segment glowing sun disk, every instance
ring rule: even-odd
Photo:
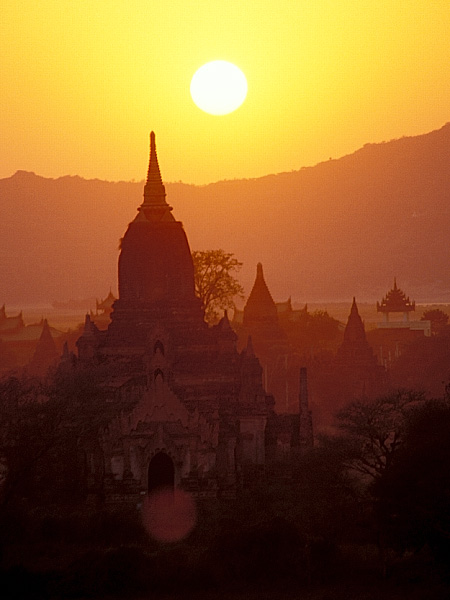
[[[210,114],[217,115],[225,115],[237,109],[244,101],[246,97],[248,88],[246,78],[242,71],[235,65],[226,61],[219,60],[207,63],[198,69],[192,78],[190,88],[191,95],[194,102],[200,109]]]

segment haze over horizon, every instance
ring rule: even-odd
[[[192,251],[223,248],[244,263],[239,279],[248,294],[253,284],[257,262],[263,263],[267,283],[275,299],[282,302],[290,296],[297,302],[343,301],[354,296],[360,301],[381,299],[397,276],[399,286],[417,302],[449,302],[450,282],[448,239],[450,216],[448,205],[450,138],[450,124],[422,136],[406,137],[381,144],[367,144],[352,154],[297,171],[251,179],[222,181],[205,186],[176,183],[166,183],[167,200],[174,209],[174,218],[183,222]],[[106,295],[117,283],[118,242],[142,201],[143,182],[109,182],[71,177],[52,179],[21,171],[12,177],[0,180],[3,216],[0,222],[0,277],[4,284],[2,303],[48,302]],[[165,160],[158,148],[162,174]]]

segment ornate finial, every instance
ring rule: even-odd
[[[150,156],[146,183],[144,189],[144,201],[138,211],[142,211],[146,219],[159,221],[163,218],[167,218],[167,214],[173,209],[166,203],[166,192],[162,180],[158,160],[156,148],[155,133],[152,131],[150,135]],[[170,214],[169,220],[174,220]]]
[[[162,184],[162,180],[156,150],[155,133],[152,131],[150,135],[150,155],[146,186],[150,184],[158,184],[163,187],[162,191],[165,196],[165,190]],[[162,190],[157,190],[160,192]]]
[[[382,312],[386,313],[393,312],[401,312],[406,313],[415,310],[415,302],[410,300],[402,290],[397,285],[396,276],[394,279],[394,286],[386,295],[382,300],[381,303],[377,302],[377,312]]]

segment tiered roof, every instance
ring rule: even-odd
[[[394,286],[385,296],[379,304],[377,301],[377,312],[389,313],[392,312],[399,312],[403,313],[413,311],[415,311],[415,302],[410,300],[401,289],[397,287],[396,277],[394,280]]]
[[[96,307],[97,311],[111,312],[114,303],[117,299],[113,294],[111,290],[110,290],[108,295],[105,299],[100,301],[96,300]]]

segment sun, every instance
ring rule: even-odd
[[[217,60],[205,64],[196,71],[192,78],[190,88],[191,95],[194,102],[201,110],[213,115],[224,115],[234,111],[243,103],[246,97],[248,88],[246,78],[243,72],[236,66],[229,62],[221,60]]]

